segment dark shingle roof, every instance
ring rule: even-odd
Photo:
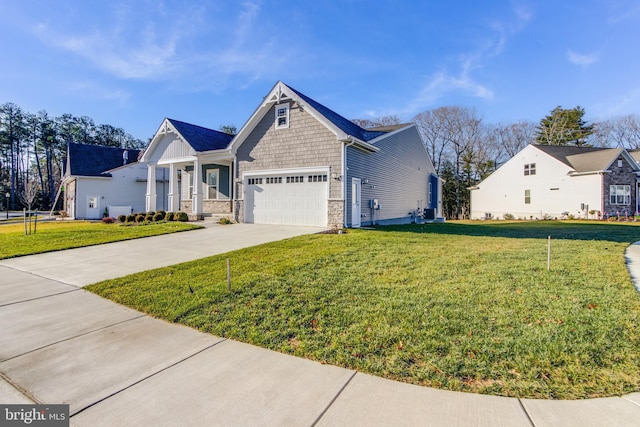
[[[127,150],[127,159],[126,164],[136,163],[141,150],[125,149],[114,147],[73,143],[69,143],[67,153],[70,169],[67,173],[78,176],[112,176],[107,171],[111,170],[124,165],[123,152]]]
[[[362,141],[367,142],[388,132],[374,131],[366,130],[340,115],[321,104],[301,93],[295,89],[287,86],[308,104],[325,117],[332,123],[348,135],[352,136]]]
[[[168,118],[168,120],[175,128],[197,152],[202,152],[227,148],[227,147],[234,136],[225,133],[191,124]]]
[[[572,168],[577,172],[589,172],[605,170],[620,154],[623,150],[618,148],[581,147],[571,146],[563,146],[541,145],[535,144],[537,148]]]

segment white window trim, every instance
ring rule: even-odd
[[[275,106],[275,128],[280,129],[289,128],[290,116],[290,103],[283,103]],[[286,123],[280,124],[279,119],[284,117]],[[285,112],[283,115],[279,115],[279,110],[284,108]]]
[[[614,184],[610,186],[610,204],[618,206],[627,206],[631,205],[631,186],[624,184]],[[622,197],[623,201],[622,203],[618,203],[617,200],[618,197]],[[620,186],[621,193],[619,194],[617,193]]]
[[[205,168],[206,178],[207,180],[205,184],[206,188],[206,196],[205,200],[219,200],[220,198],[220,169],[218,168],[207,168],[206,170]],[[209,179],[209,175],[212,171],[216,173],[216,198],[212,199],[208,198],[210,190]]]

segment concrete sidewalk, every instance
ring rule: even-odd
[[[506,398],[445,391],[396,382],[306,360],[198,332],[189,328],[155,319],[82,290],[81,286],[108,278],[274,240],[317,231],[313,229],[238,224],[74,250],[0,261],[0,403],[69,403],[74,426],[112,426],[116,425],[157,426],[265,425],[302,426],[368,425],[493,426],[636,426],[640,419],[640,393],[621,397],[576,401],[554,401]],[[640,246],[632,245],[627,252],[630,267],[638,265],[636,278],[640,276]],[[105,269],[105,259],[118,268]],[[206,247],[208,252],[191,250]]]

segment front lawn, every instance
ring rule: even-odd
[[[0,259],[86,246],[183,231],[195,229],[201,226],[180,222],[173,222],[153,224],[138,226],[122,226],[118,224],[108,224],[80,221],[37,222],[36,234],[25,235],[21,218],[20,223],[0,225]]]
[[[382,228],[378,230],[350,230],[347,234],[313,235],[290,239],[91,285],[89,290],[152,315],[221,336],[255,344],[270,349],[397,380],[445,389],[518,397],[566,399],[617,395],[640,390],[640,294],[635,290],[625,266],[624,252],[629,243],[640,240],[640,229],[632,223],[620,224],[573,222],[486,222],[478,223],[451,223]],[[227,292],[226,257],[231,261],[232,293]],[[547,271],[547,235],[552,235],[551,272]]]

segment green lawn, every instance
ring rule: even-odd
[[[374,230],[351,230],[346,234],[318,234],[291,239],[91,285],[91,291],[150,314],[218,335],[244,341],[270,349],[397,380],[445,389],[518,397],[569,399],[617,395],[640,390],[640,294],[635,290],[625,266],[624,251],[629,243],[640,240],[640,229],[634,224],[570,222],[513,222],[451,223],[396,227]],[[227,291],[225,258],[231,260],[232,292]],[[552,235],[551,272],[547,271],[547,235]]]
[[[190,230],[201,227],[189,223],[177,222],[162,223],[139,226],[122,226],[118,224],[106,224],[93,222],[77,221],[38,222],[35,234],[24,235],[24,227],[21,218],[20,223],[0,225],[0,259],[86,246],[182,231]]]

